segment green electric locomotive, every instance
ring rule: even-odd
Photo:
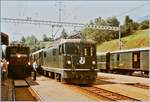
[[[55,42],[51,47],[43,49],[39,51],[32,53],[31,57],[34,61],[36,60],[39,65],[40,66],[41,66],[43,70],[45,75],[50,76],[55,79],[60,81],[68,83],[81,84],[87,84],[92,83],[96,80],[97,74],[97,70],[96,51],[96,44],[95,42],[90,40],[74,39],[62,39],[60,40]]]

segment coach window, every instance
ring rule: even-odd
[[[134,62],[137,62],[137,54],[134,54]]]
[[[46,57],[46,52],[44,52],[44,57]]]
[[[121,60],[120,59],[120,54],[117,54],[117,61]]]

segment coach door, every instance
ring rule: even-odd
[[[106,70],[109,71],[110,69],[110,53],[107,53],[106,56]]]
[[[132,58],[133,68],[140,68],[140,52],[133,52]]]

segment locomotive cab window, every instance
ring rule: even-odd
[[[91,51],[91,56],[95,56],[95,47],[91,47],[90,51],[91,49],[90,53]]]
[[[66,43],[65,46],[65,53],[70,54],[78,54],[79,48],[78,44],[74,43]]]
[[[85,49],[84,47],[84,55],[86,56],[90,56],[91,54],[90,47],[86,47]]]

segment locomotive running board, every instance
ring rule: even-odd
[[[49,71],[56,72],[60,72],[60,73],[64,71],[91,71],[91,69],[79,69],[65,68],[58,68],[46,67],[42,66],[43,69]],[[94,71],[98,71],[98,69],[93,69]]]

